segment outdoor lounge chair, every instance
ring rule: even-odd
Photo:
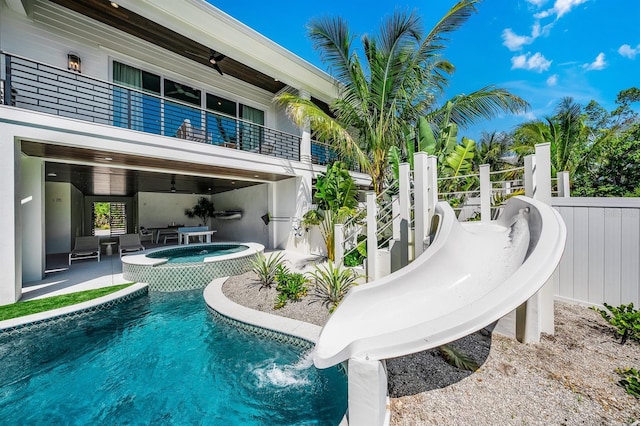
[[[139,234],[125,234],[119,236],[119,253],[121,258],[125,254],[145,250],[145,247],[141,243]]]
[[[141,242],[146,241],[154,242],[154,232],[144,227],[141,227],[139,232],[140,236],[140,240]]]
[[[75,242],[74,248],[69,254],[69,267],[74,259],[75,260],[95,258],[100,262],[100,242],[98,236],[82,236],[80,237],[76,237]]]

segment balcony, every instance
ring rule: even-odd
[[[6,66],[6,76],[0,103],[34,111],[159,135],[172,137],[296,161],[300,160],[300,136],[284,132],[230,116],[195,107],[177,100],[134,89],[40,63],[19,56],[2,53]],[[330,148],[323,147],[318,158],[324,160],[330,158]]]

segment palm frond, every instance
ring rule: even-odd
[[[462,127],[474,124],[483,119],[488,119],[498,117],[501,113],[508,112],[514,114],[520,114],[525,112],[529,109],[529,104],[521,98],[512,94],[506,90],[492,86],[487,86],[467,95],[458,95],[451,98],[447,104],[441,108],[432,112],[428,115],[428,119],[436,123],[445,123],[450,120]]]
[[[478,370],[479,366],[472,358],[449,345],[443,345],[437,348],[443,357],[449,364],[461,369],[469,371],[474,371]]]

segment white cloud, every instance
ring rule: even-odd
[[[539,22],[536,22],[532,27],[531,36],[519,35],[513,32],[511,28],[504,29],[502,33],[503,43],[509,50],[514,51],[520,50],[522,46],[530,44],[542,35],[548,35],[549,31],[553,24],[549,24],[541,27]]]
[[[549,0],[527,0],[527,2],[532,4],[538,7],[539,7],[546,3]]]
[[[521,55],[515,56],[511,58],[512,65],[511,69],[522,69],[534,71],[539,73],[547,70],[553,61],[547,60],[539,51],[532,55],[528,51],[528,53]]]
[[[558,74],[554,74],[547,78],[546,82],[547,86],[549,86],[551,87],[556,85],[558,81]]]
[[[588,70],[600,70],[604,69],[607,65],[606,61],[605,60],[605,54],[601,52],[597,56],[595,60],[591,63],[585,64],[584,63],[583,68],[586,68]]]
[[[575,7],[588,1],[589,0],[555,0],[553,7],[534,15],[535,19],[542,19],[546,18],[555,14],[557,19],[568,13]]]
[[[630,59],[634,59],[636,55],[640,53],[640,44],[639,44],[634,48],[633,48],[628,44],[624,44],[618,49],[618,53],[624,57],[626,57]]]
[[[503,40],[503,45],[507,47],[509,50],[514,51],[521,49],[522,46],[533,42],[533,38],[528,36],[521,36],[514,33],[510,28],[506,28],[508,29],[503,30],[502,36]]]

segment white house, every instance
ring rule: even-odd
[[[324,108],[336,96],[334,82],[327,74],[202,0],[123,0],[116,3],[103,0],[0,0],[0,144],[3,154],[0,160],[1,189],[0,305],[20,300],[22,284],[43,278],[46,254],[70,252],[75,236],[92,235],[94,231],[93,208],[97,202],[108,202],[114,222],[108,234],[138,232],[140,227],[162,227],[174,223],[197,224],[197,219],[189,219],[183,212],[202,196],[208,196],[218,210],[243,210],[242,220],[212,221],[221,239],[259,242],[268,247],[310,250],[308,241],[292,232],[291,218],[298,218],[310,207],[312,179],[334,155],[326,146],[311,140],[310,131],[295,127],[271,98],[280,91],[298,92]],[[260,219],[266,213],[275,219],[268,226]],[[358,182],[367,183],[367,176],[355,173]]]

